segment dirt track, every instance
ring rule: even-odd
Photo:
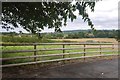
[[[62,66],[54,68],[53,68],[46,70],[42,71],[38,70],[32,72],[26,73],[28,74],[24,73],[26,74],[20,72],[20,71],[19,69],[16,73],[10,72],[8,70],[7,76],[6,73],[3,72],[3,77],[5,78],[9,78],[7,77],[12,78],[118,78],[118,60],[116,57],[115,59],[101,60],[92,61],[88,62],[76,63],[69,64]]]

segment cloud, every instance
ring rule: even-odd
[[[95,7],[95,11],[93,12],[90,11],[90,9],[87,10],[89,14],[89,16],[93,22],[94,23],[94,27],[97,29],[118,29],[118,4],[119,0],[103,0],[98,2],[97,2]],[[65,28],[64,26],[60,29],[65,30],[70,30],[85,29],[91,29],[87,24],[87,23],[82,21],[81,18],[82,17],[78,17],[75,21],[74,19],[74,22],[70,22],[70,21],[67,22],[67,26]],[[45,30],[43,31],[45,32],[50,31],[47,29]],[[77,11],[74,13],[76,14],[79,12]]]

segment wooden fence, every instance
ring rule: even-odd
[[[35,54],[32,56],[24,56],[12,57],[0,58],[0,59],[2,62],[7,61],[21,59],[34,58],[34,61],[30,62],[19,63],[9,64],[0,65],[0,67],[5,67],[18,66],[23,65],[34,64],[41,63],[52,62],[56,62],[68,60],[71,60],[83,58],[86,59],[84,58],[94,57],[105,56],[116,55],[118,54],[114,54],[114,53],[118,51],[117,46],[119,44],[107,43],[22,43],[20,44],[1,44],[0,46],[4,47],[7,46],[5,47],[10,46],[33,46],[33,50],[4,50],[2,51],[2,55],[7,54],[21,53],[25,54],[26,52],[29,53],[27,52],[32,52]],[[60,45],[63,47],[61,48],[52,48],[42,49],[38,49],[37,46],[41,46],[44,45],[42,46],[47,45]],[[62,56],[61,58],[57,59],[43,60],[39,60],[38,62],[37,58],[42,57],[40,58],[44,57],[48,57],[50,56]],[[58,51],[58,53],[52,54],[46,54],[38,55],[37,52],[46,51],[53,51],[56,50]],[[67,57],[66,59],[65,55],[73,55],[75,54],[83,54],[83,56],[71,57]],[[66,48],[67,45],[80,45],[82,46],[75,48],[77,47],[71,48]],[[78,52],[66,52],[66,50],[80,50],[81,49],[84,51],[80,52],[82,51]],[[86,56],[86,54],[90,54],[88,53],[98,53],[98,55]],[[96,51],[86,52],[87,49],[98,49],[98,51],[94,50]],[[101,54],[104,52],[112,52],[113,54]],[[106,48],[111,50],[103,50],[101,49],[105,49]],[[62,53],[59,53],[59,51],[62,51]],[[90,45],[90,47],[87,46]],[[106,45],[108,46],[103,46]]]

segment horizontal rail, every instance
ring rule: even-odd
[[[104,56],[108,56],[119,55],[117,54],[108,54],[104,55],[101,55],[89,56],[76,57],[70,58],[57,59],[51,60],[40,61],[32,62],[25,63],[13,64],[4,65],[0,65],[0,67],[10,67],[23,65],[34,64],[43,63],[50,62],[54,62],[67,60],[71,60],[84,58],[97,57]]]
[[[47,49],[43,49],[31,50],[17,50],[11,51],[13,50],[9,51],[2,51],[2,53],[14,53],[27,52],[33,52],[37,51],[35,52],[42,51],[48,51],[61,50],[71,50],[84,49],[99,49],[100,47],[86,47],[84,48],[85,47],[82,47],[78,48],[55,48]],[[100,48],[113,48],[111,47],[102,47]],[[114,48],[115,48],[115,47],[114,46]],[[117,48],[117,47],[116,46],[116,48]]]
[[[19,63],[13,64],[9,64],[1,65],[1,67],[6,67],[17,66],[21,65],[34,64],[48,62],[62,61],[66,60],[70,60],[74,59],[85,58],[83,59],[90,57],[105,56],[105,54],[101,54],[103,52],[110,52],[115,53],[113,52],[117,52],[119,51],[115,48],[119,48],[116,46],[119,44],[109,43],[22,43],[10,44],[6,44],[4,43],[0,45],[1,46],[6,46],[4,47],[9,46],[33,46],[33,49],[31,50],[7,50],[9,51],[5,50],[1,52],[4,54],[5,53],[23,53],[34,52],[34,55],[32,56],[22,56],[14,57],[4,58],[0,58],[1,61],[14,60],[19,59],[34,58],[34,62]],[[37,61],[37,58],[40,57],[42,58],[43,57],[59,56],[63,56],[65,55],[69,55],[68,58],[63,57],[58,59],[54,59],[50,60],[52,59],[47,60]],[[43,55],[43,54],[41,55],[35,54],[39,51],[53,51],[56,50],[61,50],[64,52],[59,54],[58,53],[56,54],[47,54]],[[62,45],[62,48],[46,48],[38,49],[37,46],[39,45]],[[101,53],[99,54],[101,55],[84,56],[86,55],[79,57],[70,57],[70,55],[75,54],[87,54],[90,53]],[[85,51],[83,52],[74,52],[66,53],[65,50],[78,50],[81,49]],[[65,44],[66,45],[85,45],[83,46],[66,48]],[[98,51],[88,51],[85,49],[98,49]],[[110,48],[113,50],[100,50],[104,48]],[[118,55],[116,54],[106,54],[107,56],[110,55]],[[94,45],[92,46],[85,46],[87,45]],[[106,46],[106,45],[110,45],[111,46]]]
[[[112,51],[117,52],[116,50],[109,50],[107,51],[98,51],[84,52],[76,52],[66,53],[62,54],[64,53],[56,54],[51,54],[43,55],[29,56],[24,56],[18,57],[4,58],[0,58],[0,60],[6,61],[7,60],[12,60],[19,59],[32,58],[44,57],[57,56],[69,55],[76,54],[81,54],[86,53],[86,54],[90,53],[94,53],[105,52],[114,52]]]
[[[112,44],[116,45],[118,44],[112,43],[16,43],[12,44],[14,43],[10,44],[3,43],[1,44],[0,45],[1,46],[27,46],[40,45],[114,45]]]
[[[9,60],[20,59],[29,58],[33,58],[37,57],[35,58],[40,57],[45,57],[56,56],[60,56],[72,54],[83,54],[85,52],[75,52],[71,53],[66,53],[62,54],[64,53],[56,54],[52,54],[42,55],[30,56],[21,57],[17,57],[5,58],[1,58],[0,60]]]

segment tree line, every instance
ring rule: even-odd
[[[116,38],[117,39],[118,38],[118,34],[119,30],[97,30],[93,32],[92,30],[83,30],[85,31],[80,30],[82,31],[78,31],[74,32],[76,31],[67,32],[63,32],[59,33],[60,32],[50,33],[43,33],[39,36],[42,37],[44,37],[48,39],[71,39],[84,38]]]
[[[49,39],[73,39],[88,38],[114,38],[119,41],[120,39],[120,35],[119,37],[120,33],[120,30],[97,30],[94,32],[91,30],[76,30],[78,31],[72,30],[74,31],[65,31],[61,32],[57,33],[59,32],[45,33],[36,34],[24,33],[15,33],[17,32],[2,33],[1,37],[2,35],[2,41],[5,42],[54,42]]]

